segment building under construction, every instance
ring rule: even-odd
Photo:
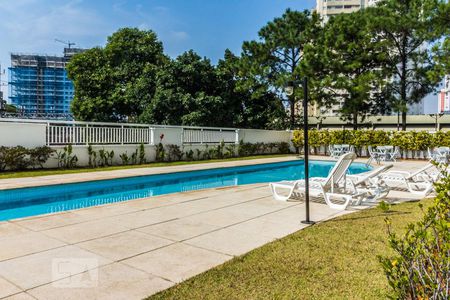
[[[70,113],[70,104],[74,95],[74,88],[73,83],[67,78],[66,64],[74,54],[84,51],[82,49],[74,48],[64,48],[64,56],[33,55],[25,54],[11,54],[11,66],[9,69],[9,81],[10,101],[14,105],[24,114],[43,114],[62,115]]]

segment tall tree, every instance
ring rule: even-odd
[[[435,68],[430,74],[435,80],[439,80],[444,75],[450,74],[450,2],[445,3],[441,3],[440,8],[439,6],[440,13],[436,20],[436,26],[439,26],[444,33],[444,37],[434,45],[433,50],[433,58],[435,62]]]
[[[217,68],[217,73],[221,80],[223,89],[222,96],[224,101],[235,107],[234,116],[234,126],[242,128],[286,129],[286,116],[284,107],[281,100],[268,86],[256,81],[248,72],[241,72],[246,69],[242,67],[242,59],[233,54],[230,50],[226,50],[223,59],[219,60]]]
[[[69,77],[74,82],[75,94],[72,104],[72,111],[76,119],[96,121],[133,121],[140,115],[156,91],[155,78],[157,70],[166,63],[167,59],[163,52],[163,45],[152,30],[140,30],[136,28],[122,28],[108,38],[107,45],[103,48],[97,47],[76,55],[69,63],[67,68]]]
[[[363,121],[366,116],[379,111],[379,103],[381,88],[385,83],[389,68],[386,62],[386,55],[387,49],[384,43],[373,43],[373,37],[368,26],[371,16],[363,11],[359,11],[349,14],[342,14],[330,19],[324,29],[324,33],[315,49],[309,49],[315,53],[310,58],[321,61],[314,66],[319,65],[322,76],[316,79],[317,87],[321,92],[316,99],[321,106],[328,106],[339,103],[341,116],[345,120],[352,122],[354,129],[358,129],[359,120]]]
[[[445,0],[382,0],[377,7],[367,9],[369,13],[373,14],[374,36],[374,42],[388,42],[389,47],[388,56],[389,63],[393,70],[393,75],[390,84],[386,86],[386,91],[390,91],[391,97],[395,99],[395,105],[401,114],[402,120],[402,129],[406,130],[407,105],[419,102],[428,94],[434,90],[438,81],[428,75],[435,68],[430,49],[432,44],[443,36],[442,26],[436,26],[436,21],[440,14],[440,8]]]
[[[281,17],[277,18],[270,22],[259,31],[259,41],[254,41],[244,42],[243,46],[242,61],[243,71],[253,76],[255,84],[263,87],[267,86],[283,98],[283,89],[288,82],[298,80],[302,75],[299,66],[303,57],[305,46],[313,40],[320,28],[320,21],[318,15],[314,13],[312,14],[308,11],[299,12],[288,10]],[[290,114],[290,128],[297,126],[296,109],[296,104],[302,97],[301,89],[296,89],[293,94],[287,98]]]
[[[167,64],[165,68],[161,68],[157,74],[157,86],[155,94],[153,98],[139,119],[144,122],[161,124],[182,125],[211,126],[232,126],[236,105],[228,102],[229,98],[222,98],[225,86],[216,72],[215,68],[208,59],[202,58],[192,50],[182,54],[172,61]]]

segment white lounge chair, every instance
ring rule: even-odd
[[[363,201],[369,201],[373,202],[383,197],[387,196],[390,190],[390,187],[380,187],[378,183],[380,174],[387,172],[394,165],[390,164],[388,165],[382,166],[369,171],[357,174],[351,175],[347,175],[347,185],[353,195],[359,195],[357,204],[359,204]]]
[[[433,183],[439,179],[440,173],[433,164],[427,164],[426,166],[420,169],[413,173],[405,171],[390,171],[380,175],[379,177],[380,179],[379,186],[390,187],[388,188],[407,189],[410,193],[424,197],[433,191]]]
[[[309,191],[311,196],[316,197],[323,197],[327,205],[334,209],[345,209],[353,199],[352,195],[340,193],[342,184],[345,184],[345,180],[346,172],[356,156],[354,153],[348,153],[341,156],[327,177],[315,177],[309,179]],[[295,194],[305,194],[305,180],[292,181],[283,181],[269,184],[273,195],[274,199],[280,201],[286,201]],[[285,196],[278,193],[278,189],[287,190],[287,195]],[[342,204],[333,202],[332,200],[337,198],[344,202]]]

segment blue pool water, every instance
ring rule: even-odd
[[[304,179],[304,164],[302,160],[285,162],[255,165],[184,172],[96,181],[15,189],[0,191],[0,221],[57,212],[104,204],[153,196],[172,193],[210,188],[287,180]],[[323,177],[327,176],[335,162],[325,161],[310,161],[310,177]],[[353,163],[348,172],[352,174],[363,172],[368,170],[365,164]]]

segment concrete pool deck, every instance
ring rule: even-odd
[[[5,222],[0,222],[0,299],[141,299],[272,241],[304,228],[300,222],[304,217],[304,202],[278,202],[273,200],[267,184],[247,185],[186,192],[128,201]],[[283,161],[296,158],[277,158],[177,166],[49,176],[40,178],[0,180],[0,186],[7,185],[13,187],[68,182],[111,178],[149,174],[143,172],[174,172],[190,170]],[[316,221],[322,221],[355,211],[365,207],[352,207],[345,211],[332,210],[327,205],[314,201],[311,205],[311,218]],[[403,161],[395,164],[395,170],[414,170],[424,165],[425,161]],[[413,196],[402,192],[390,192],[390,200],[400,201],[411,200]]]

